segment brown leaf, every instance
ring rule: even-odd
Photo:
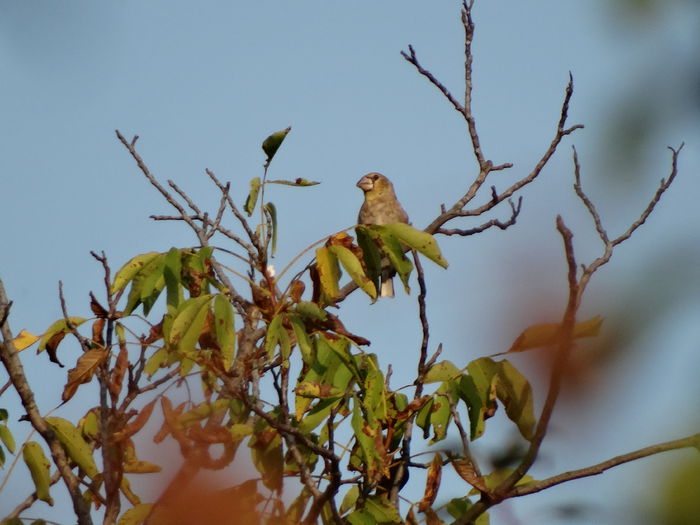
[[[396,418],[397,421],[404,421],[410,418],[413,414],[421,409],[426,402],[433,398],[427,395],[412,401],[409,404],[405,409],[397,413]]]
[[[152,326],[147,337],[143,339],[143,343],[149,345],[163,338],[163,322],[162,320],[157,324]]]
[[[134,421],[128,424],[121,430],[113,434],[112,437],[113,442],[119,442],[131,437],[141,429],[147,422],[152,412],[157,399],[155,399],[143,407],[134,420]]]
[[[186,455],[190,447],[189,441],[185,435],[181,426],[178,422],[179,415],[183,413],[186,403],[180,404],[177,408],[173,409],[169,398],[163,396],[161,399],[161,406],[165,420],[163,426],[153,439],[156,443],[161,442],[156,439],[164,439],[168,433],[172,434],[174,438],[178,441],[183,456]]]
[[[58,332],[50,338],[46,344],[45,348],[49,357],[50,361],[56,363],[61,367],[65,367],[59,360],[57,356],[57,350],[58,346],[67,333],[65,332]]]
[[[125,343],[120,343],[120,351],[117,357],[115,365],[112,371],[108,386],[113,404],[116,403],[122,388],[123,379],[128,365],[128,352]]]
[[[107,358],[108,354],[107,350],[103,349],[92,349],[82,354],[76,363],[76,367],[68,371],[68,379],[63,391],[62,398],[64,403],[71,399],[77,390],[79,385],[90,382],[95,372],[99,366]]]
[[[291,299],[294,303],[298,303],[301,299],[303,293],[305,289],[305,285],[302,281],[298,280],[294,280],[290,285],[289,295]]]
[[[188,437],[194,441],[211,444],[220,443],[227,443],[231,442],[232,438],[230,431],[226,428],[222,426],[208,426],[203,428],[198,425],[195,425],[189,428],[187,433]]]
[[[108,316],[108,312],[105,308],[101,306],[92,292],[90,292],[90,296],[91,300],[90,303],[90,307],[95,316],[101,319],[106,319]]]
[[[488,492],[488,488],[485,483],[484,479],[478,475],[472,463],[469,459],[452,459],[452,465],[460,477],[475,488],[481,492]]]
[[[437,495],[441,480],[442,464],[442,458],[440,454],[436,453],[428,470],[424,495],[418,505],[418,510],[421,512],[427,512],[432,506]]]
[[[103,348],[104,344],[103,332],[105,324],[105,318],[99,318],[93,323],[92,330],[92,340]]]

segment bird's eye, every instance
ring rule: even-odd
[[[372,177],[372,180],[376,181],[378,178],[378,174],[374,173],[376,174],[372,174],[371,179]]]

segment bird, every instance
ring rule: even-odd
[[[393,184],[386,176],[376,172],[372,172],[363,176],[356,184],[364,193],[364,200],[358,215],[358,224],[371,225],[380,225],[400,222],[409,224],[409,218],[396,196]],[[394,297],[393,280],[392,278],[395,272],[390,268],[382,270],[381,277],[380,297]]]

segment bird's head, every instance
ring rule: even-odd
[[[376,172],[365,174],[357,183],[357,185],[367,196],[384,194],[390,191],[393,195],[393,184],[383,175]]]

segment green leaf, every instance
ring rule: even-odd
[[[137,504],[132,508],[125,512],[118,520],[117,525],[140,525],[145,522],[149,515],[154,504]]]
[[[280,332],[285,329],[282,327],[283,315],[277,314],[271,321],[268,326],[265,341],[265,349],[269,360],[273,357],[275,348],[279,343],[281,337]]]
[[[346,519],[350,525],[377,525],[376,519],[367,510],[361,509],[363,510],[357,510],[348,515]]]
[[[144,312],[146,315],[155,302],[165,284],[163,273],[165,254],[155,254],[138,272],[132,280],[131,287],[124,312],[128,315],[140,304],[144,303]]]
[[[44,419],[54,432],[56,436],[65,449],[67,454],[81,469],[86,474],[92,479],[96,478],[99,472],[93,457],[90,446],[85,442],[77,428],[69,421],[65,419],[57,417],[49,417]]]
[[[433,429],[433,437],[430,441],[430,444],[433,444],[444,439],[445,439],[450,420],[452,416],[451,413],[450,401],[446,393],[442,393],[446,390],[446,383],[442,384],[434,398],[432,410],[430,416],[430,422]]]
[[[205,323],[212,295],[207,294],[195,298],[189,299],[182,304],[179,311],[175,317],[170,331],[168,344],[179,354],[185,356],[193,352],[200,336]]]
[[[352,485],[344,497],[340,506],[339,511],[341,515],[353,508],[359,496],[359,487],[356,485]]]
[[[266,164],[269,164],[275,155],[278,149],[284,140],[287,135],[291,130],[291,126],[276,132],[272,134],[265,139],[262,144],[262,148],[265,154],[267,155]]]
[[[450,361],[444,360],[433,365],[427,373],[424,379],[424,383],[430,383],[441,382],[456,378],[461,375],[461,371],[452,363]]]
[[[365,266],[368,278],[374,283],[377,289],[379,286],[382,265],[382,257],[379,248],[375,239],[369,232],[367,226],[357,226],[356,231],[358,246],[362,249]]]
[[[258,177],[254,177],[250,182],[250,190],[245,202],[244,207],[244,211],[250,216],[251,216],[256,205],[261,185],[261,179]]]
[[[40,341],[37,349],[37,353],[44,351],[48,342],[56,335],[60,333],[68,334],[71,331],[67,324],[65,317],[64,319],[60,319],[52,324],[43,335]],[[68,317],[70,323],[75,327],[77,327],[84,323],[87,319],[80,317]]]
[[[124,288],[144,267],[161,254],[157,252],[150,252],[138,255],[129,260],[116,274],[109,291],[113,294]]]
[[[324,321],[327,319],[327,312],[317,305],[316,303],[307,301],[301,301],[295,305],[295,312],[302,316],[303,318]]]
[[[416,423],[423,431],[423,438],[426,439],[429,437],[430,427],[430,418],[433,408],[434,401],[432,398],[424,404],[418,412],[416,416]]]
[[[0,439],[3,443],[10,453],[14,454],[15,449],[16,445],[14,438],[8,427],[4,424],[0,424]]]
[[[433,236],[428,233],[418,230],[407,224],[403,223],[393,223],[384,225],[384,228],[390,232],[402,242],[409,247],[417,251],[445,269],[448,265],[447,261],[443,258],[438,245]]]
[[[395,506],[385,497],[375,495],[367,498],[364,509],[368,511],[375,519],[379,524],[402,523],[401,518]]]
[[[385,380],[381,371],[373,368],[368,371],[363,385],[364,389],[363,406],[364,406],[368,416],[367,418],[370,425],[374,425],[377,420],[386,420],[386,413],[387,409],[386,404]]]
[[[23,459],[29,470],[35,487],[37,498],[53,506],[53,500],[50,495],[49,489],[51,484],[50,479],[50,463],[44,453],[42,448],[37,442],[29,441],[23,447]]]
[[[294,181],[282,180],[270,180],[266,182],[269,184],[276,184],[292,186],[299,187],[303,187],[317,185],[321,182],[311,181],[304,178],[298,177]]]
[[[413,268],[412,262],[406,257],[404,249],[398,239],[386,225],[372,225],[367,227],[370,232],[375,231],[377,232],[381,243],[380,250],[386,255],[399,276],[404,286],[406,293],[410,293],[410,289],[408,285],[408,278]]]
[[[525,378],[512,364],[507,361],[501,361],[500,368],[497,378],[497,394],[498,398],[503,404],[505,408],[507,416],[516,424],[522,436],[527,440],[531,440],[533,436],[535,424],[532,389],[530,384]]]
[[[269,222],[271,227],[272,234],[271,241],[271,253],[274,255],[276,252],[277,240],[278,232],[277,219],[277,215],[276,208],[272,202],[267,202],[265,205],[265,210],[269,218]]]
[[[213,307],[216,339],[221,350],[223,360],[225,369],[228,370],[232,362],[235,350],[236,337],[235,336],[235,325],[233,308],[229,300],[224,295],[216,295],[214,299]]]
[[[313,351],[312,344],[303,321],[296,315],[291,314],[287,316],[292,326],[293,331],[297,340],[297,343],[301,352],[304,363],[309,364],[313,363]]]
[[[352,251],[345,247],[337,245],[326,248],[334,254],[353,281],[362,290],[374,301],[377,299],[377,290],[375,285],[372,280],[367,277],[361,263]]]
[[[340,294],[338,284],[340,277],[340,271],[337,258],[333,252],[326,247],[322,247],[316,250],[316,264],[322,289],[326,296],[332,301]]]
[[[165,256],[163,274],[167,292],[167,304],[177,308],[183,299],[183,289],[181,285],[181,275],[182,269],[181,250],[172,247]]]
[[[154,352],[151,356],[147,361],[144,367],[144,371],[147,375],[151,376],[157,372],[161,367],[167,366],[169,359],[170,355],[167,348],[161,348]]]

